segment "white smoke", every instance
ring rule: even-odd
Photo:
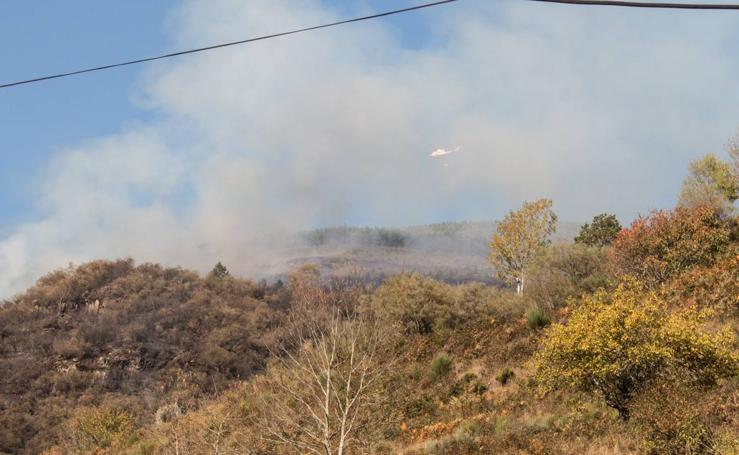
[[[716,150],[735,128],[739,110],[736,20],[729,15],[563,7],[523,3],[463,2],[424,13],[427,44],[416,50],[403,45],[399,30],[386,21],[368,22],[184,57],[148,68],[136,90],[136,102],[162,119],[75,145],[57,155],[42,177],[41,220],[19,225],[0,242],[0,296],[19,291],[43,273],[72,261],[125,256],[201,269],[221,260],[237,272],[258,273],[263,258],[286,233],[305,228],[342,224],[417,224],[449,218],[488,219],[498,217],[525,199],[551,196],[562,219],[586,219],[602,211],[618,212],[622,219],[671,203],[688,162],[706,151]],[[221,42],[335,20],[339,15],[316,0],[188,0],[173,12],[168,25],[175,49]],[[429,160],[418,161],[418,151],[456,142],[475,152],[455,155],[454,172],[446,172]]]

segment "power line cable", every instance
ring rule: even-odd
[[[0,84],[0,89],[49,80],[137,64],[227,47],[280,37],[294,34],[352,23],[418,10],[455,2],[459,0],[442,0],[410,7],[319,25],[230,42],[133,60],[45,76],[8,83]],[[611,6],[628,7],[710,10],[739,10],[739,4],[673,3],[627,1],[613,0],[525,0],[535,2],[590,6]]]
[[[344,20],[320,25],[308,27],[231,42],[171,53],[101,66],[67,72],[8,83],[0,85],[0,89],[10,87],[77,75],[158,60],[164,59],[221,48],[233,46],[290,35],[315,30],[384,17],[397,14],[414,11],[450,3],[458,1],[459,0],[442,0],[433,2],[371,15]]]
[[[529,0],[527,1],[550,3],[555,3],[575,5],[594,6],[614,6],[625,7],[648,8],[673,9],[710,10],[739,10],[739,4],[733,4],[721,3],[717,4],[699,3],[679,3],[657,2],[624,1],[616,0]]]

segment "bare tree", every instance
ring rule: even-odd
[[[347,315],[341,306],[333,305],[328,318],[318,318],[315,323],[298,325],[291,343],[282,344],[274,353],[276,360],[264,378],[262,397],[262,414],[260,418],[266,440],[288,447],[298,453],[313,453],[317,455],[339,455],[360,450],[361,442],[357,435],[368,428],[370,421],[370,409],[376,390],[375,385],[383,369],[378,353],[378,336],[371,324],[361,320],[354,313]]]

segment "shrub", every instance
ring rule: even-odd
[[[135,418],[125,410],[107,407],[98,408],[83,408],[77,411],[66,425],[64,437],[67,448],[72,452],[94,452],[98,449],[102,449],[125,446],[135,437]]]
[[[455,430],[453,436],[455,441],[459,442],[469,440],[482,431],[480,424],[474,420],[468,420],[461,423]]]
[[[431,368],[432,378],[436,380],[437,379],[447,375],[452,371],[453,361],[451,357],[445,353],[438,353],[434,358],[431,363]]]
[[[717,310],[721,314],[739,316],[739,279],[735,278],[739,268],[739,254],[709,267],[696,267],[672,280],[661,289],[662,294],[671,301],[675,302],[680,305],[693,305]]]
[[[487,386],[481,382],[476,374],[469,372],[462,376],[458,381],[453,384],[450,391],[450,395],[454,396],[458,396],[464,393],[472,393],[476,395],[483,395],[487,390]]]
[[[182,416],[182,411],[178,403],[173,403],[164,405],[157,409],[155,416],[155,423],[158,425],[165,423],[174,421],[178,419]]]
[[[378,235],[377,242],[379,246],[393,248],[401,248],[405,246],[408,240],[408,237],[402,233],[397,231],[384,229],[378,229]]]
[[[515,374],[510,368],[506,367],[499,372],[499,373],[496,377],[496,379],[500,384],[504,386],[505,385],[515,376]]]
[[[37,306],[62,312],[81,309],[84,305],[97,299],[96,291],[115,280],[131,273],[134,269],[133,259],[112,261],[95,261],[76,266],[71,265],[67,268],[54,271],[40,278],[36,284],[25,293],[22,299],[26,301],[34,302]]]
[[[628,419],[631,399],[638,388],[668,369],[677,366],[689,372],[699,383],[710,384],[720,377],[731,376],[739,372],[739,358],[731,349],[733,337],[729,332],[714,334],[706,332],[701,325],[706,316],[692,309],[670,312],[667,304],[654,293],[644,293],[642,283],[629,279],[612,291],[601,290],[591,296],[585,297],[566,323],[554,325],[548,332],[541,349],[533,356],[537,379],[545,388],[571,386],[599,392],[605,398],[606,404],[616,409],[623,419]]]
[[[674,371],[652,382],[635,398],[632,406],[633,416],[631,424],[637,434],[641,436],[643,447],[647,453],[713,453],[710,449],[713,444],[713,435],[700,404],[704,397],[690,384],[680,379],[680,373]]]
[[[55,353],[65,359],[80,358],[85,354],[88,345],[76,335],[74,335],[68,338],[56,339],[53,342],[53,349]]]
[[[475,381],[472,385],[471,388],[471,392],[477,395],[483,395],[488,389],[488,387],[483,383],[479,381]]]
[[[543,310],[539,307],[535,306],[528,311],[526,315],[527,319],[527,326],[531,329],[535,330],[540,329],[550,324],[551,320],[550,316]]]
[[[731,221],[721,217],[717,211],[709,207],[701,207],[693,208],[679,207],[671,211],[657,211],[645,218],[640,217],[632,223],[631,227],[620,232],[614,241],[610,255],[617,272],[634,276],[649,286],[653,287],[679,275],[696,266],[710,266],[730,254],[732,227]]]
[[[578,244],[561,244],[551,246],[539,257],[532,264],[529,271],[527,294],[527,299],[544,308],[552,309],[564,306],[569,298],[592,292],[601,287],[605,287],[610,279],[610,275],[607,271],[607,255],[603,248],[594,247]]]
[[[450,328],[475,318],[485,318],[492,310],[490,303],[493,291],[480,285],[452,286],[415,273],[413,274],[403,274],[389,278],[372,295],[370,307],[376,318],[385,325],[392,327],[404,334],[429,334],[441,328]]]

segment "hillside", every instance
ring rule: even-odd
[[[256,269],[270,271],[263,276],[269,281],[284,278],[289,271],[304,264],[317,264],[325,276],[338,276],[360,273],[364,281],[379,284],[384,278],[405,272],[416,272],[450,283],[478,282],[501,285],[501,281],[496,279],[487,258],[489,251],[490,236],[497,224],[493,221],[473,222],[450,222],[416,226],[394,227],[337,227],[313,230],[302,233],[289,240],[286,247],[275,248],[268,260],[262,261]],[[552,242],[571,242],[582,223],[560,222]]]
[[[266,343],[287,305],[286,293],[276,288],[260,288],[245,280],[202,278],[192,272],[147,264],[136,266],[129,260],[112,262],[97,261],[73,269],[54,272],[40,279],[36,285],[0,309],[0,414],[0,452],[37,453],[55,439],[61,423],[79,406],[93,406],[105,402],[114,402],[151,417],[162,403],[177,399],[184,406],[194,405],[195,400],[225,389],[233,380],[242,379],[263,368],[267,354]]]
[[[378,281],[357,269],[328,274],[326,264],[301,266],[270,286],[235,277],[219,264],[204,278],[191,271],[123,260],[97,261],[50,273],[0,309],[0,453],[182,453],[259,454],[304,453],[325,445],[333,453],[395,453],[416,454],[527,453],[531,454],[732,453],[739,448],[739,344],[739,232],[736,221],[703,209],[679,209],[653,214],[618,233],[610,247],[563,243],[548,246],[530,267],[523,297],[498,284],[444,282],[416,273],[401,273]],[[368,249],[409,258],[410,247],[373,245]],[[622,406],[610,389],[593,385],[615,378],[622,382]],[[433,267],[433,256],[416,247],[417,266]],[[604,339],[613,344],[604,351],[597,350]],[[616,369],[623,362],[627,376]],[[707,311],[700,317],[691,308]]]

